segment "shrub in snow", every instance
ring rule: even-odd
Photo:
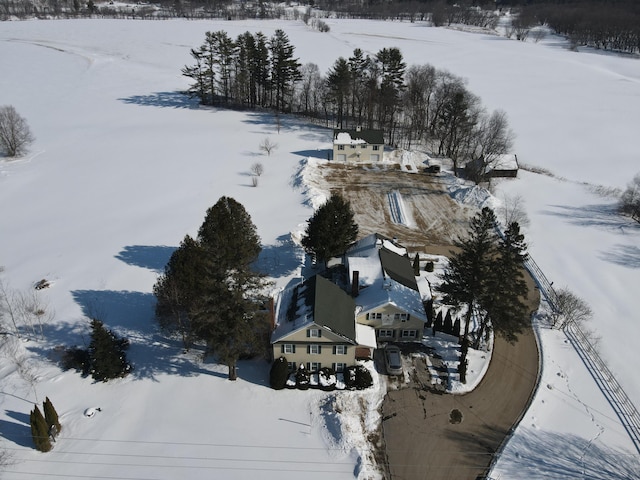
[[[309,388],[310,382],[310,373],[305,369],[304,365],[300,365],[295,375],[296,382],[296,386],[298,389],[305,390]]]
[[[281,356],[273,362],[270,372],[270,385],[272,389],[279,390],[284,389],[289,375],[288,372],[288,363],[285,357]]]
[[[459,338],[461,334],[461,323],[459,318],[456,318],[456,319],[453,325],[453,335],[458,337]]]
[[[361,365],[357,365],[348,367],[344,375],[345,386],[349,389],[355,389],[360,390],[368,388],[373,385],[373,380],[371,374],[368,369]]]
[[[443,332],[450,335],[453,335],[453,324],[451,314],[452,313],[448,310],[445,317],[443,325]]]
[[[434,263],[433,261],[429,261],[426,263],[425,270],[428,272],[433,272],[434,270]]]
[[[54,437],[61,431],[61,425],[59,421],[58,415],[52,403],[47,396],[43,404],[44,414],[45,420],[47,424],[48,430]]]
[[[327,391],[332,391],[336,389],[337,380],[336,373],[332,368],[322,367],[318,373],[319,383],[322,390]]]
[[[30,415],[30,423],[32,436],[35,447],[38,451],[47,452],[51,450],[52,446],[49,437],[49,429],[42,413],[36,404]]]
[[[435,331],[443,331],[443,319],[442,310],[439,310],[433,327]]]
[[[132,369],[126,358],[126,351],[129,346],[128,340],[119,337],[110,330],[106,329],[101,321],[94,319],[91,322],[92,333],[91,334],[91,342],[89,346],[90,368],[91,375],[95,380],[104,381],[115,378],[126,376]]]

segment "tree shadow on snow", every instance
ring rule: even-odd
[[[624,267],[634,269],[640,268],[640,248],[634,245],[623,245],[619,244],[600,254],[600,258],[611,263]]]
[[[173,253],[177,247],[167,246],[156,246],[135,245],[131,246],[127,246],[114,257],[130,265],[149,269],[159,273],[163,273],[164,269]]]
[[[16,420],[15,422],[6,420],[0,420],[0,436],[8,441],[12,442],[19,446],[28,447],[33,447],[30,425],[30,419],[29,414],[10,410],[5,410],[6,416]]]
[[[607,230],[614,231],[624,234],[624,228],[630,225],[629,220],[619,215],[615,204],[602,204],[598,205],[587,205],[579,207],[556,205],[550,205],[554,210],[545,210],[541,212],[546,215],[559,217],[567,219],[569,223],[580,226],[602,228]]]
[[[156,376],[161,373],[185,376],[194,376],[200,374],[213,374],[208,370],[201,367],[196,349],[184,355],[181,341],[176,338],[171,338],[161,332],[154,318],[155,297],[150,293],[119,291],[78,290],[71,293],[88,318],[96,318],[103,322],[107,328],[130,341],[130,346],[127,352],[127,356],[134,369],[131,375],[139,380],[145,378],[156,380]],[[84,337],[90,338],[89,323]]]
[[[227,379],[227,366],[217,362],[213,355],[203,359],[204,349],[202,345],[193,345],[189,352],[184,352],[183,345],[179,338],[169,336],[160,331],[154,316],[155,298],[151,293],[124,291],[116,291],[78,290],[71,293],[88,318],[97,318],[103,322],[106,327],[118,335],[131,341],[126,355],[133,368],[131,375],[134,379],[150,379],[156,382],[159,374],[177,375],[187,377],[205,375]],[[243,380],[260,385],[267,385],[269,366],[265,360],[256,359],[238,362],[238,374]],[[90,340],[90,329],[88,321],[83,336],[85,348]],[[61,332],[57,337],[70,338],[69,332]]]
[[[294,132],[300,132],[299,138],[309,142],[316,142],[331,143],[332,130],[325,127],[322,127],[309,122],[302,118],[297,117],[291,114],[281,114],[277,117],[273,112],[264,112],[248,111],[244,123],[255,125],[269,126],[275,135],[285,132],[289,133]],[[279,133],[278,130],[278,123],[279,125]]]
[[[146,95],[135,95],[128,97],[117,99],[120,101],[127,104],[131,104],[143,106],[148,106],[170,108],[178,108],[195,109],[199,108],[199,102],[197,98],[192,98],[182,92],[175,91],[173,92],[156,92]]]
[[[504,454],[506,458],[500,469],[502,473],[506,473],[506,478],[552,478],[557,480],[568,479],[591,479],[628,480],[636,478],[640,469],[640,458],[631,451],[617,451],[571,434],[564,434],[528,429],[524,429],[508,447]]]
[[[279,236],[276,240],[275,244],[263,246],[262,250],[256,262],[255,267],[258,271],[270,277],[276,278],[290,275],[298,269],[304,261],[304,253],[301,247],[294,243],[289,234]]]

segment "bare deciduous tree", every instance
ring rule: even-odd
[[[526,227],[530,225],[530,221],[525,208],[525,200],[520,194],[512,195],[503,194],[502,205],[497,209],[498,216],[503,225],[509,225],[513,223],[518,223],[520,227]]]
[[[51,321],[54,317],[54,312],[51,310],[36,290],[20,291],[9,287],[4,281],[0,280],[0,333],[6,329],[5,320],[10,321],[13,328],[13,334],[19,338],[21,328],[27,328],[34,337],[39,333],[42,338],[44,334],[44,325]]]
[[[560,311],[552,316],[553,328],[563,328],[570,325],[583,323],[591,318],[593,313],[586,301],[576,295],[566,287],[557,292],[556,303]]]
[[[9,157],[14,157],[24,153],[29,145],[33,142],[34,138],[28,125],[25,119],[19,115],[13,106],[7,105],[0,107],[0,145]]]
[[[640,223],[640,173],[638,173],[631,182],[630,182],[620,198],[619,206],[619,210],[622,214],[630,216],[634,220]]]
[[[262,163],[256,162],[250,167],[251,173],[255,175],[256,176],[261,176],[264,172],[264,167]]]
[[[259,144],[259,149],[265,153],[269,156],[271,155],[272,151],[276,149],[278,146],[278,144],[273,142],[268,138],[266,138]]]

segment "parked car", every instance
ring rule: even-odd
[[[391,345],[387,345],[384,350],[384,355],[386,370],[389,375],[402,375],[403,372],[401,354],[400,350],[397,346]]]

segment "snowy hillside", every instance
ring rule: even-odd
[[[247,208],[265,245],[260,264],[282,287],[300,276],[304,256],[289,238],[313,212],[295,175],[303,158],[329,148],[330,131],[285,117],[279,134],[270,114],[202,108],[176,92],[188,86],[179,69],[191,62],[188,50],[201,44],[205,32],[224,29],[233,37],[247,30],[271,34],[279,27],[286,31],[302,63],[316,62],[323,74],[339,56],[349,56],[357,46],[372,55],[384,47],[399,47],[408,64],[429,63],[468,79],[468,86],[488,108],[505,110],[516,135],[516,152],[521,163],[551,172],[554,176],[521,171],[517,180],[500,182],[496,193],[522,194],[532,222],[526,234],[532,255],[555,286],[566,286],[589,303],[595,314],[591,324],[601,353],[636,406],[640,406],[639,362],[640,314],[633,306],[640,277],[640,228],[613,213],[616,199],[599,195],[593,187],[622,188],[640,168],[637,134],[640,105],[640,64],[637,59],[593,52],[570,52],[557,37],[535,44],[406,23],[331,20],[329,34],[313,31],[300,22],[263,22],[67,20],[10,22],[0,24],[0,105],[12,105],[27,119],[36,138],[28,156],[15,161],[0,160],[0,276],[13,290],[28,291],[43,277],[52,283],[41,295],[55,316],[43,340],[22,342],[13,358],[3,358],[0,367],[0,446],[14,456],[2,478],[97,478],[194,478],[203,474],[230,479],[259,475],[263,478],[367,478],[373,475],[362,429],[375,428],[383,384],[364,394],[347,393],[335,396],[317,392],[275,392],[267,387],[268,365],[261,361],[240,364],[238,383],[227,382],[223,366],[181,353],[179,345],[159,335],[153,321],[152,283],[183,236],[196,233],[207,209],[222,195],[232,196]],[[575,478],[587,457],[604,462],[622,454],[628,471],[636,468],[637,453],[615,415],[562,333],[542,328],[544,370],[541,389],[493,476],[512,479],[525,470],[533,477],[562,472],[553,478]],[[54,346],[86,343],[88,314],[100,314],[108,326],[131,339],[130,356],[137,369],[131,377],[97,385],[71,372],[62,372],[47,359]],[[54,401],[65,430],[52,454],[38,454],[31,446],[28,411],[47,395]],[[266,167],[257,188],[251,187],[250,166],[258,160]],[[279,145],[269,157],[262,155],[258,145],[267,137]],[[371,412],[359,421],[359,395]],[[548,459],[549,443],[555,453],[570,444],[567,454]],[[103,411],[85,418],[84,410],[98,407]]]

